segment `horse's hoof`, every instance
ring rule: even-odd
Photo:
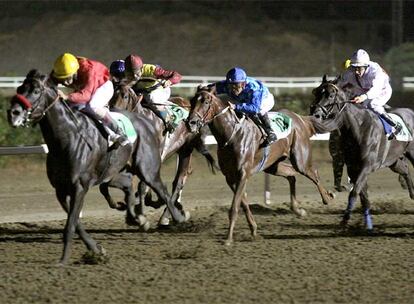
[[[146,232],[150,229],[150,222],[148,221],[146,222],[145,223],[145,224],[141,226],[142,230]]]
[[[224,240],[224,245],[227,246],[228,246],[232,245],[233,241],[231,240],[226,240],[225,242]]]
[[[123,202],[117,202],[117,205],[116,210],[120,211],[124,211],[127,210],[127,205]]]
[[[159,226],[169,226],[170,224],[170,219],[166,217],[162,217],[159,222]]]
[[[298,210],[298,215],[299,217],[303,217],[307,216],[307,211],[305,209],[301,208]]]
[[[148,222],[147,218],[143,215],[138,215],[137,217],[137,221],[139,226],[143,226]]]
[[[191,217],[190,212],[186,210],[184,210],[184,219],[185,217],[184,222],[187,222]]]

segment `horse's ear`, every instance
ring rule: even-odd
[[[215,95],[216,95],[217,90],[215,85],[208,87],[209,88],[209,92]]]
[[[327,81],[327,74],[324,74],[322,79],[322,83],[326,83]]]

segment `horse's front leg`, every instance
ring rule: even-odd
[[[79,222],[79,214],[82,209],[84,200],[87,190],[82,187],[79,182],[72,187],[75,188],[71,190],[70,197],[68,217],[65,225],[63,241],[64,243],[63,253],[59,264],[65,264],[68,260],[70,256],[73,238],[75,231],[78,226]]]
[[[231,207],[229,211],[229,220],[230,224],[229,225],[227,238],[224,245],[231,245],[233,242],[233,237],[235,225],[237,218],[242,198],[246,190],[247,178],[246,174],[242,168],[241,176],[238,181],[234,183],[226,178],[226,180],[231,189],[233,190],[234,194]]]
[[[101,254],[105,255],[105,251],[104,248],[99,245],[86,231],[83,227],[79,220],[78,223],[76,227],[76,231],[85,244],[88,249],[96,254]],[[63,189],[57,188],[56,190],[56,194],[57,198],[63,209],[68,215],[69,213],[69,206],[67,200],[68,196],[65,190]]]

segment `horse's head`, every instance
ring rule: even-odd
[[[319,86],[312,91],[315,98],[310,107],[310,114],[316,118],[322,120],[333,118],[340,112],[348,101],[347,95],[341,88],[337,86],[335,80],[331,81],[327,81],[326,75],[324,75],[322,82]]]
[[[218,101],[220,101],[216,95],[216,91],[214,86],[211,87],[199,86],[196,92],[194,97],[190,100],[191,104],[191,109],[187,121],[188,126],[191,132],[195,133],[199,131],[202,127],[212,121],[220,110]]]
[[[142,98],[142,95],[136,95],[132,88],[128,85],[119,84],[121,85],[117,85],[115,89],[114,94],[109,103],[110,108],[116,108],[133,112],[137,110],[140,106],[140,102]]]
[[[36,123],[42,119],[51,102],[56,101],[58,98],[56,85],[45,75],[40,74],[37,70],[31,70],[27,75],[22,85],[17,88],[17,94],[13,96],[10,102],[10,107],[8,111],[8,118],[9,124],[13,127],[27,126]]]

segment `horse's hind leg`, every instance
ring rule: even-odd
[[[300,207],[300,205],[296,198],[296,178],[295,176],[299,173],[289,164],[287,164],[282,162],[277,164],[277,170],[275,171],[272,166],[269,170],[264,171],[278,176],[286,177],[285,178],[289,181],[290,195],[291,209],[297,216],[301,217],[306,216],[306,211],[304,208]]]
[[[191,159],[192,153],[191,155],[192,150],[187,149],[180,152],[178,156],[178,162],[176,174],[172,186],[172,200],[175,204],[178,209],[182,210],[183,208],[181,204],[181,193],[187,179],[191,172]],[[163,226],[169,225],[169,221],[170,215],[168,208],[166,208],[163,213],[158,223]],[[186,221],[190,218],[189,212],[186,212]]]
[[[295,162],[292,162],[298,171],[312,181],[317,187],[322,199],[323,204],[328,204],[334,197],[333,193],[328,192],[322,184],[319,177],[318,171],[312,167],[312,165],[309,160],[302,162],[304,163],[300,163],[296,160],[298,159],[295,155]]]
[[[117,175],[110,181],[106,183],[99,184],[99,189],[101,193],[105,198],[111,208],[117,210],[122,211],[126,210],[129,203],[134,201],[132,190],[133,186],[132,185],[132,174],[122,171]],[[120,190],[124,193],[124,202],[115,202],[109,192],[109,187],[116,188]]]
[[[404,178],[411,199],[414,199],[414,188],[411,176],[409,170],[409,166],[407,160],[408,159],[404,157],[404,158],[397,160],[397,162],[391,166],[390,167],[391,170],[397,173]]]

